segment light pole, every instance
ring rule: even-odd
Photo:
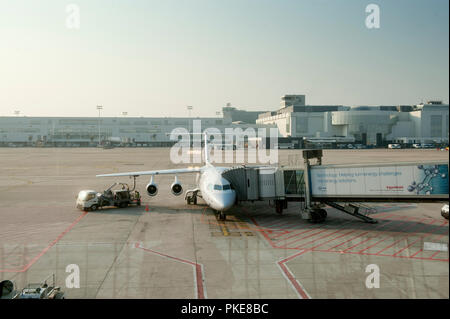
[[[189,137],[190,139],[189,140],[191,144],[191,121],[192,123],[191,118],[191,112],[193,108],[193,106],[187,106],[188,113],[189,117],[188,123]]]
[[[100,113],[103,108],[104,107],[99,105],[96,107],[99,113],[98,118],[98,145],[102,144],[100,142],[101,137],[100,136]]]

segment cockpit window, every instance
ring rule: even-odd
[[[208,187],[209,190],[214,190],[216,191],[229,190],[234,188],[229,184],[223,184],[225,185],[217,184],[213,184],[215,185],[209,184]]]

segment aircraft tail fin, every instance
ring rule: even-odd
[[[209,157],[209,152],[208,141],[207,134],[208,133],[204,132],[204,156],[205,164],[208,165],[210,164]]]

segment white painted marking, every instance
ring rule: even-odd
[[[438,243],[428,242],[424,242],[423,250],[426,251],[448,251],[448,245],[444,243]]]

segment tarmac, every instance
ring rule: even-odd
[[[83,148],[0,148],[0,280],[11,279],[19,290],[31,282],[38,282],[53,273],[68,298],[310,298],[394,298],[449,298],[448,221],[439,214],[443,203],[370,203],[370,216],[378,220],[378,224],[369,224],[327,207],[328,219],[322,224],[312,224],[299,216],[300,203],[291,203],[280,217],[268,202],[243,203],[230,210],[226,221],[220,221],[200,198],[198,205],[185,205],[184,196],[173,196],[169,189],[173,176],[156,176],[159,191],[157,197],[149,197],[144,190],[149,178],[144,176],[137,179],[137,187],[143,198],[142,207],[108,208],[93,212],[83,212],[74,207],[78,191],[85,189],[104,190],[116,181],[132,183],[128,178],[96,178],[95,174],[161,169],[189,166],[185,164],[172,164],[169,160],[170,148],[125,148],[105,149]],[[408,162],[426,160],[448,161],[448,152],[435,150],[402,150],[374,149],[370,150],[324,150],[323,164]],[[279,164],[302,166],[301,150],[279,150]],[[179,175],[184,190],[195,187],[195,175]],[[69,280],[74,264],[79,270],[79,287]],[[379,271],[379,287],[374,287],[374,269]]]

